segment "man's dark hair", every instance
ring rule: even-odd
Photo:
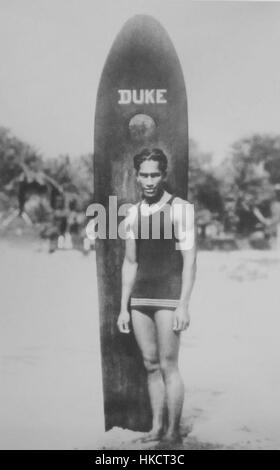
[[[163,151],[161,149],[155,148],[151,150],[144,148],[140,153],[135,155],[134,158],[134,167],[137,172],[139,171],[140,167],[141,164],[145,161],[154,161],[158,162],[160,171],[165,172],[166,172],[168,163],[167,157]]]

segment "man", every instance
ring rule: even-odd
[[[179,427],[184,397],[184,386],[178,368],[178,358],[180,333],[189,326],[190,320],[188,308],[195,275],[196,263],[196,254],[194,230],[194,214],[193,205],[168,193],[164,188],[167,168],[167,157],[160,149],[144,150],[134,157],[134,166],[143,197],[141,202],[132,207],[127,217],[127,234],[125,256],[122,269],[122,290],[121,311],[118,318],[118,328],[123,333],[129,333],[131,321],[147,372],[148,387],[153,417],[152,430],[145,436],[144,441],[162,440],[169,444],[180,441]],[[167,409],[168,419],[167,429],[164,430],[164,415],[165,405]],[[165,216],[162,222],[161,212]]]

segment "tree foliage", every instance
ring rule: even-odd
[[[45,162],[45,170],[47,174],[56,180],[64,189],[66,195],[69,200],[76,201],[76,205],[82,210],[86,208],[88,204],[92,201],[93,185],[93,159],[91,154],[88,154],[72,159],[67,155],[62,155],[57,158],[49,159]]]
[[[264,217],[270,218],[271,208],[276,199],[275,186],[280,184],[280,135],[254,134],[245,138],[240,139],[233,143],[226,159],[218,166],[214,167],[211,153],[203,152],[194,140],[190,140],[189,183],[189,200],[195,203],[198,220],[201,227],[205,227],[213,222],[218,222],[223,225],[225,231],[232,231],[239,230],[241,219],[248,221],[248,230],[254,230],[254,208],[258,208]],[[78,211],[83,211],[92,200],[93,192],[93,167],[91,154],[83,155],[72,159],[67,155],[61,155],[56,158],[47,158],[43,159],[37,150],[14,135],[6,128],[0,127],[0,212],[16,205],[16,190],[11,183],[20,175],[24,168],[29,168],[33,173],[42,172],[55,180],[63,189],[68,206],[73,200]]]
[[[190,140],[189,172],[189,197],[196,205],[198,210],[208,210],[214,213],[222,214],[223,210],[223,203],[220,191],[220,183],[215,174],[215,171],[212,164],[212,155],[208,153],[205,153],[200,150],[198,145],[194,140]]]
[[[42,165],[42,159],[38,152],[32,147],[15,136],[6,128],[0,127],[0,191],[4,190],[6,185],[8,184],[22,172],[22,164],[32,165],[37,164],[38,167]]]

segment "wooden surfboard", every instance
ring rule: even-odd
[[[144,15],[137,15],[126,23],[114,42],[106,62],[99,85],[96,107],[95,122],[94,157],[94,202],[102,204],[109,214],[109,196],[117,196],[117,205],[139,202],[140,196],[137,188],[133,166],[133,156],[142,149],[159,147],[167,154],[169,161],[168,177],[167,182],[170,191],[183,198],[187,199],[188,142],[187,100],[184,79],[179,61],[171,41],[162,26],[154,18]],[[141,431],[145,431],[151,429],[151,412],[147,393],[146,376],[138,348],[133,333],[126,335],[118,332],[116,322],[120,310],[121,288],[121,269],[124,253],[124,241],[118,238],[109,240],[109,229],[107,224],[107,238],[96,240],[96,249],[103,379],[105,423],[106,431],[115,426]],[[118,223],[123,219],[118,216]]]

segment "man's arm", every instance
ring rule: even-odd
[[[138,264],[136,260],[136,245],[135,240],[131,239],[126,240],[126,245],[125,256],[122,268],[122,293],[121,306],[121,310],[127,310],[128,303],[130,294],[135,280]]]
[[[128,305],[129,299],[131,292],[136,276],[138,264],[136,254],[136,242],[131,233],[128,233],[127,238],[125,242],[125,255],[122,267],[122,286],[121,307],[121,311],[119,315],[117,323],[119,328],[120,332],[125,333],[130,333],[129,325],[130,317],[128,310]]]
[[[196,271],[196,244],[194,241],[194,245],[192,249],[182,251],[183,261],[182,282],[182,286],[179,305],[185,308],[188,308],[189,303],[195,279]]]
[[[182,284],[181,293],[179,303],[174,315],[174,330],[177,331],[183,330],[187,328],[190,322],[189,310],[189,303],[195,279],[196,271],[196,244],[194,210],[194,206],[188,203],[184,203],[184,212],[181,211],[181,217],[178,210],[177,224],[179,237],[180,240],[177,247],[180,249],[183,259]]]

